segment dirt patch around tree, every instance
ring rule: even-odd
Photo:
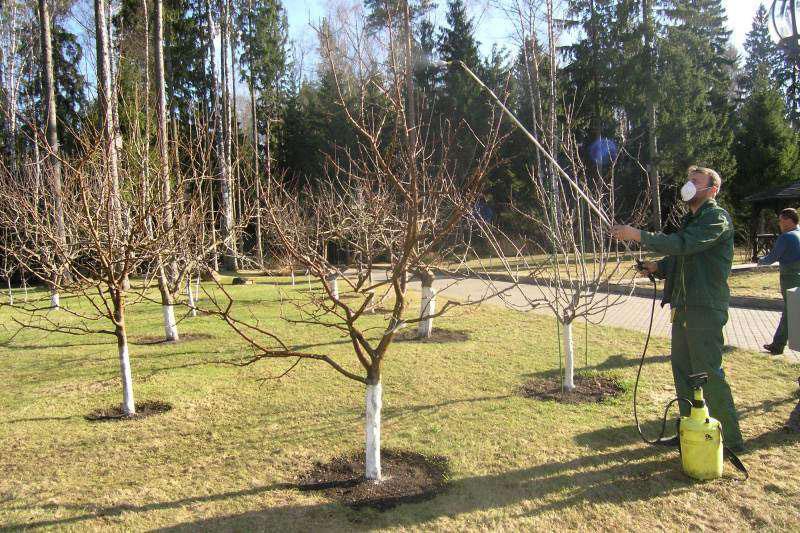
[[[326,463],[316,463],[310,471],[299,478],[297,489],[303,491],[320,491],[328,497],[342,504],[356,509],[368,507],[383,511],[401,504],[417,502],[431,499],[444,490],[449,471],[447,458],[436,456],[427,456],[411,451],[384,449],[381,454],[381,462],[383,478],[380,482],[368,481],[364,479],[365,465],[365,455],[363,451],[343,457],[337,457]]]
[[[457,330],[434,328],[431,333],[431,337],[423,338],[419,336],[416,326],[400,332],[395,336],[394,340],[398,342],[438,343],[464,342],[470,339],[470,335],[468,331],[462,330]]]
[[[575,387],[573,391],[562,391],[562,384],[559,376],[544,378],[534,378],[523,384],[520,390],[520,394],[525,397],[540,400],[553,400],[563,403],[577,404],[582,403],[599,403],[608,398],[616,397],[624,392],[624,388],[616,377],[604,375],[576,375],[574,379]]]
[[[155,400],[153,401],[135,402],[136,414],[130,416],[126,416],[119,405],[93,411],[84,417],[91,422],[135,420],[167,412],[173,409],[171,404]]]

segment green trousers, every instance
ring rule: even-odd
[[[676,392],[678,397],[691,399],[693,395],[689,375],[703,372],[708,374],[708,382],[703,388],[704,397],[712,417],[721,422],[725,446],[736,448],[742,445],[742,437],[731,391],[722,368],[723,328],[728,319],[727,312],[704,307],[690,307],[677,310],[672,323],[671,361]],[[690,407],[679,401],[681,416],[689,416]]]
[[[780,287],[783,300],[783,311],[778,326],[774,335],[772,345],[780,351],[784,349],[787,343],[788,337],[787,312],[787,290],[800,286],[800,263],[794,263],[789,265],[781,265],[780,274]]]

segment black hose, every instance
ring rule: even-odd
[[[671,437],[665,440],[666,427],[668,414],[671,407],[674,403],[682,401],[688,403],[691,407],[691,403],[688,399],[682,398],[674,398],[666,406],[662,420],[661,430],[659,436],[653,440],[649,440],[644,434],[638,418],[638,388],[641,374],[644,362],[651,337],[652,329],[657,298],[657,284],[654,276],[649,274],[649,278],[653,285],[653,292],[650,317],[645,344],[641,355],[636,377],[633,396],[633,405],[634,417],[638,433],[644,442],[651,445],[658,445],[663,444],[675,438]]]

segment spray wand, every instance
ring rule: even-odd
[[[592,200],[581,188],[577,182],[564,170],[550,153],[539,141],[519,120],[505,105],[499,97],[461,60],[454,61],[439,61],[435,64],[441,67],[454,64],[459,65],[480,87],[486,91],[503,112],[545,157],[586,203],[590,209],[596,213],[602,222],[611,228],[613,224],[607,215]],[[653,285],[653,298],[649,325],[646,340],[639,364],[634,391],[634,417],[639,434],[644,441],[649,444],[663,444],[668,445],[672,444],[674,438],[665,438],[668,411],[674,403],[682,400],[677,398],[671,401],[667,406],[664,413],[660,434],[654,441],[645,437],[638,420],[637,397],[638,387],[642,368],[651,337],[657,292],[655,276],[647,270],[648,277]],[[636,259],[636,266],[638,271],[646,271],[642,259]]]
[[[590,209],[596,213],[604,223],[611,227],[613,224],[609,218],[593,201],[581,188],[577,182],[562,168],[556,160],[531,132],[526,129],[525,127],[505,105],[502,101],[472,70],[468,68],[464,62],[460,60],[454,61],[440,61],[436,62],[436,66],[458,65],[483,89],[487,92],[504,113],[524,134],[536,147],[554,167],[563,178],[565,178],[570,185],[581,198],[586,202]]]

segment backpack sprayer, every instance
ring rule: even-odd
[[[711,417],[703,395],[703,386],[708,382],[708,375],[704,373],[691,374],[689,377],[693,392],[693,399],[676,397],[667,404],[662,419],[660,434],[656,439],[650,440],[644,434],[638,418],[638,400],[637,396],[641,373],[651,337],[657,294],[656,280],[653,274],[645,270],[642,260],[636,259],[637,271],[646,272],[653,285],[653,293],[649,323],[645,342],[638,366],[634,388],[633,408],[637,431],[644,442],[651,445],[678,446],[681,457],[682,468],[687,475],[698,480],[711,480],[722,476],[724,458],[728,458],[733,465],[745,475],[745,480],[749,478],[749,474],[745,466],[732,450],[724,446],[721,423],[717,420]],[[683,402],[690,407],[690,415],[677,419],[676,436],[665,437],[668,414],[673,404]]]
[[[693,399],[675,398],[668,403],[663,415],[660,436],[654,440],[648,440],[644,435],[639,423],[637,394],[640,377],[651,335],[657,295],[656,279],[651,272],[647,274],[653,285],[653,297],[649,325],[645,343],[638,368],[634,391],[634,416],[638,432],[645,443],[653,445],[679,446],[684,471],[688,476],[701,480],[718,478],[722,475],[723,457],[727,456],[737,468],[749,477],[747,470],[735,454],[723,445],[721,426],[720,422],[711,418],[703,396],[702,386],[709,380],[707,374],[695,374],[691,376],[694,395]],[[485,83],[461,61],[436,61],[437,66],[456,64],[460,66],[482,89],[486,91],[503,112],[553,166],[558,173],[599,217],[601,221],[609,227],[613,225],[610,219],[594,202],[579,185],[559,164],[556,160],[524,126]],[[690,416],[679,418],[677,436],[665,438],[667,419],[670,408],[677,402],[684,402],[691,406]],[[641,260],[637,260],[637,268],[641,271],[645,271]]]

